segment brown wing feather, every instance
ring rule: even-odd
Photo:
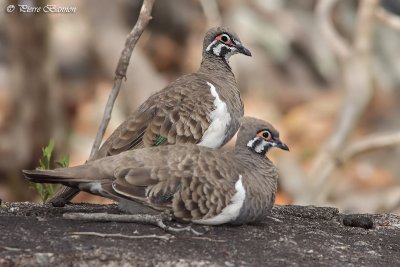
[[[116,179],[113,184],[114,191],[128,198],[141,201],[148,205],[158,209],[172,209],[176,217],[182,219],[206,219],[217,215],[228,205],[235,192],[235,184],[239,175],[237,166],[233,166],[230,162],[228,154],[202,147],[178,145],[141,150],[140,163],[134,163],[143,167],[134,167],[128,166],[115,172]],[[147,151],[153,151],[149,155],[158,155],[152,158],[147,157]]]
[[[203,135],[210,123],[209,113],[214,109],[214,97],[210,94],[210,90],[205,80],[194,74],[183,77],[177,80],[161,91],[151,96],[135,113],[131,114],[127,120],[119,126],[101,148],[95,156],[95,159],[120,153],[123,151],[144,147],[154,146],[157,137],[162,136],[167,139],[162,145],[181,143],[196,143],[200,142]],[[190,82],[186,82],[189,78]]]

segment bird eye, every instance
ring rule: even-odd
[[[266,140],[272,139],[271,138],[271,133],[268,131],[263,131],[262,133],[261,131],[261,136]]]
[[[223,42],[228,42],[229,38],[230,40],[229,36],[225,35],[223,35],[222,34],[221,39]]]
[[[219,35],[216,39],[220,41],[221,41],[226,44],[232,44],[232,43],[231,39],[228,34],[223,34]]]

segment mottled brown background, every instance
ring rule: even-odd
[[[189,0],[156,0],[152,20],[135,49],[125,82],[119,95],[107,133],[109,135],[126,116],[151,94],[182,74],[196,71],[201,59],[202,37],[210,26],[221,24],[227,25],[236,31],[245,45],[252,51],[253,57],[235,56],[230,60],[241,90],[246,114],[270,121],[280,130],[283,139],[291,148],[290,153],[275,151],[270,155],[282,171],[278,202],[337,206],[343,211],[372,212],[400,212],[400,148],[398,144],[371,151],[336,164],[336,170],[319,186],[310,173],[318,155],[335,132],[344,100],[348,97],[344,82],[345,65],[325,37],[315,11],[318,1],[314,0],[215,0],[211,1]],[[56,158],[63,154],[71,154],[71,165],[81,164],[87,159],[112,84],[114,71],[127,34],[134,25],[142,1],[72,0],[51,1],[0,1],[0,198],[7,201],[39,201],[38,196],[22,178],[21,169],[36,167],[44,145],[53,137],[56,141]],[[372,134],[400,132],[400,33],[374,18],[373,24],[374,30],[369,53],[359,57],[369,57],[371,99],[342,149]],[[355,38],[359,13],[359,0],[342,1],[333,9],[332,18],[336,30],[350,43]],[[25,4],[40,6],[50,4],[76,7],[77,11],[71,14],[39,14],[5,13],[6,5]],[[400,12],[400,4],[394,0],[380,3],[392,13]],[[106,200],[82,195],[77,200],[102,202]],[[351,78],[357,79],[359,74],[356,70]],[[359,87],[360,97],[365,88]]]

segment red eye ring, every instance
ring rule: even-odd
[[[228,45],[233,45],[233,43],[229,35],[227,34],[221,34],[219,35],[218,35],[215,39],[219,41]]]
[[[256,135],[264,139],[265,140],[271,140],[272,136],[270,132],[267,130],[265,130],[260,132]]]

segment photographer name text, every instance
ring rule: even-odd
[[[68,6],[58,6],[54,5],[38,6],[21,5],[13,6],[15,5],[11,5],[7,6],[6,11],[9,13],[16,11],[20,13],[74,13],[78,10],[77,9],[76,7]]]

